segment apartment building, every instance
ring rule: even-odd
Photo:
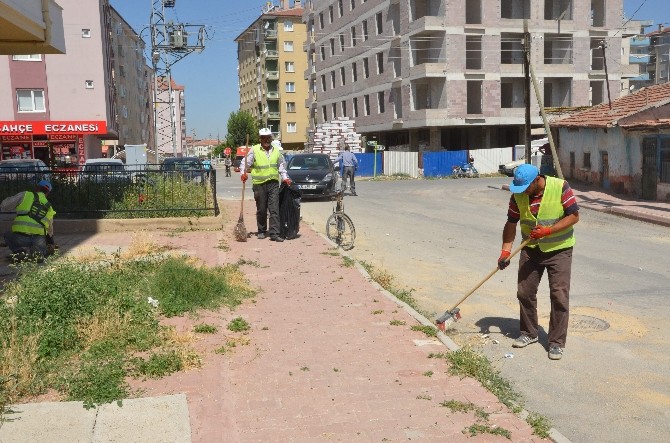
[[[108,148],[109,152],[102,152],[110,157],[116,152],[123,150],[126,144],[136,145],[143,144],[153,147],[152,82],[153,71],[147,64],[144,54],[145,48],[145,43],[136,32],[112,6],[111,10],[112,30],[110,37],[113,57],[114,82],[116,109],[115,119],[119,129],[118,140],[107,140],[103,146],[103,151]]]
[[[630,64],[637,64],[640,68],[640,75],[634,79],[631,79],[631,84],[635,90],[651,85],[664,83],[670,81],[670,28],[666,28],[660,23],[657,30],[634,38],[631,42]]]
[[[119,131],[116,119],[115,89],[113,83],[113,52],[110,39],[112,28],[111,10],[108,0],[82,2],[74,0],[58,0],[62,8],[62,14],[67,54],[29,54],[0,57],[0,158],[40,158],[54,167],[78,167],[88,159],[102,156],[101,139],[117,139]]]
[[[303,9],[299,0],[295,0],[292,4],[287,0],[282,0],[277,7],[269,1],[260,17],[240,34],[235,40],[238,46],[238,66],[240,110],[249,112],[260,122],[271,129],[276,139],[280,139],[284,148],[290,150],[303,149],[307,140],[308,114],[305,104],[308,96],[308,85],[305,75],[307,63],[303,48],[307,37],[305,25],[302,21]]]
[[[423,150],[466,149],[510,146],[524,143],[525,106],[524,95],[524,21],[527,20],[530,37],[530,60],[537,78],[542,101],[546,107],[567,108],[597,104],[607,100],[607,79],[613,99],[619,96],[621,75],[618,69],[605,70],[607,61],[619,61],[622,38],[616,33],[621,24],[623,0],[307,0],[303,17],[309,37],[307,46],[310,126],[342,116],[354,118],[358,132],[392,149],[418,151]],[[535,94],[531,90],[531,124],[541,128],[542,122]]]
[[[157,80],[157,94],[155,118],[157,149],[159,157],[180,157],[185,155],[186,149],[186,120],[185,87],[176,83],[173,78],[168,79],[160,76]],[[174,128],[171,126],[174,119]]]

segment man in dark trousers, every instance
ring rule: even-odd
[[[279,195],[279,179],[290,186],[291,182],[286,170],[285,160],[280,150],[272,145],[272,131],[267,128],[259,129],[260,144],[253,145],[242,161],[240,167],[242,183],[248,180],[248,174],[252,174],[253,191],[257,210],[256,214],[257,222],[257,239],[263,239],[269,234],[270,240],[280,242],[284,241],[280,234]],[[268,211],[269,213],[269,230],[268,227]]]
[[[336,157],[335,163],[343,162],[342,163],[344,169],[343,176],[343,184],[346,186],[347,177],[349,177],[350,183],[351,195],[356,196],[354,176],[356,170],[358,166],[358,161],[355,155],[350,152],[350,147],[347,145],[337,158]]]
[[[16,261],[31,259],[41,262],[44,258],[52,253],[55,246],[53,240],[53,218],[56,213],[47,198],[52,188],[51,182],[42,179],[35,187],[33,191],[25,191],[4,199],[0,205],[0,212],[16,212],[15,217],[11,227],[11,231],[4,234],[4,239],[12,254],[12,258]]]
[[[507,221],[502,232],[502,251],[498,261],[499,270],[508,266],[512,247],[516,234],[517,222],[521,222],[521,232],[523,240],[530,238],[531,242],[521,250],[519,263],[517,297],[520,305],[520,336],[513,342],[513,347],[521,348],[538,341],[537,291],[543,272],[547,270],[549,282],[551,306],[548,340],[548,357],[553,360],[561,359],[566,344],[569,316],[569,296],[571,276],[572,253],[575,242],[573,225],[579,221],[579,208],[572,190],[567,181],[554,177],[539,175],[538,167],[528,164],[523,164],[516,168],[510,190],[513,194],[509,202]]]

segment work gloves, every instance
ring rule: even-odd
[[[502,270],[506,268],[510,263],[509,256],[510,258],[511,252],[507,250],[502,250],[500,256],[498,260],[498,269]]]
[[[290,178],[286,178],[288,179],[283,180],[283,184],[284,182],[287,186],[291,186],[292,182]]]
[[[248,178],[248,174],[245,172],[241,174],[241,180],[242,182],[246,182]]]
[[[533,239],[540,239],[549,235],[552,233],[551,227],[548,226],[538,225],[532,229],[530,233],[530,237]]]

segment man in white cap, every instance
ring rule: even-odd
[[[569,295],[571,276],[572,253],[575,242],[573,225],[579,221],[579,208],[572,190],[567,181],[555,177],[539,175],[538,167],[528,164],[523,164],[515,169],[514,179],[509,188],[513,194],[509,202],[507,221],[502,232],[502,249],[497,266],[502,270],[510,264],[509,259],[516,234],[517,223],[521,221],[521,232],[523,240],[529,239],[533,240],[521,250],[519,262],[517,296],[520,307],[520,335],[511,346],[521,348],[538,341],[537,291],[542,276],[546,268],[549,281],[551,308],[548,336],[548,357],[553,360],[561,359],[566,342],[569,316]]]
[[[272,144],[272,131],[266,127],[259,130],[260,143],[252,147],[240,164],[241,179],[244,183],[248,178],[248,174],[252,174],[253,191],[256,204],[257,234],[258,239],[263,239],[269,234],[270,240],[280,242],[284,241],[280,234],[279,197],[279,178],[289,186],[291,181],[287,173],[284,158],[279,149]],[[268,224],[268,211],[269,213],[269,227]]]

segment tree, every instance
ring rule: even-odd
[[[247,111],[239,111],[231,113],[227,125],[227,142],[234,147],[246,145],[247,140],[247,136],[249,136],[249,144],[252,145],[259,142],[258,131],[258,126],[252,114]]]
[[[227,143],[225,142],[223,142],[214,147],[213,152],[213,156],[216,157],[223,157],[223,152],[227,145]]]

